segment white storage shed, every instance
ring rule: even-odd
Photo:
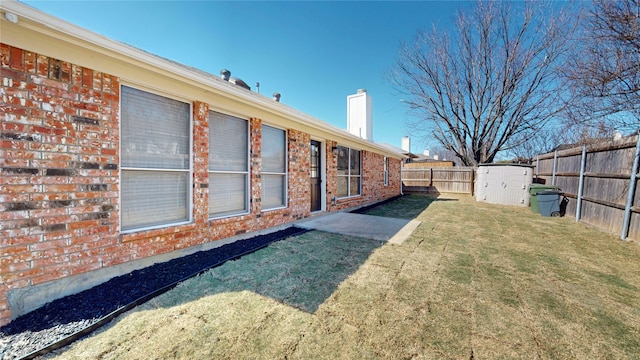
[[[528,189],[533,180],[533,166],[528,165],[510,164],[481,164],[478,166],[475,187],[475,191],[476,201],[481,201],[496,204],[520,206],[528,207],[530,204],[530,197]]]

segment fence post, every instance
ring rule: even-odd
[[[430,168],[430,179],[429,186],[430,188],[433,187],[433,168]]]
[[[400,195],[404,195],[403,182],[403,166],[404,160],[401,160],[400,167]]]
[[[539,178],[539,155],[536,155],[536,179]]]
[[[638,169],[638,165],[640,154],[640,135],[639,133],[636,145],[629,185],[628,194],[624,215],[624,219],[622,227],[621,238],[622,240],[626,240],[629,231],[631,212],[631,208],[633,204],[637,181]]]
[[[475,181],[475,178],[474,178],[476,170],[475,168],[471,168],[470,171],[471,172],[470,177],[470,190],[471,196],[475,196],[475,189],[474,185]]]
[[[583,192],[584,179],[586,163],[586,145],[583,145],[581,162],[579,182],[579,185],[577,197],[576,214],[576,222],[580,221],[581,215],[581,208]]]
[[[553,166],[552,177],[552,184],[550,184],[556,186],[556,177],[557,165],[558,151],[555,151],[554,154]]]

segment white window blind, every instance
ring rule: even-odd
[[[262,157],[262,172],[261,176],[262,188],[262,197],[261,201],[263,210],[286,207],[286,191],[287,187],[286,176],[286,131],[265,125],[262,125],[262,147],[261,151]]]
[[[361,153],[360,151],[340,146],[338,146],[337,171],[337,197],[346,197],[358,195],[360,194],[361,184]]]
[[[217,217],[248,213],[248,193],[249,167],[248,154],[249,140],[248,121],[217,112],[211,111],[209,115],[209,216]]]
[[[122,176],[121,199],[122,205],[121,218],[123,231],[153,227],[188,221],[190,217],[189,197],[190,193],[190,104],[125,86],[121,87],[121,143],[122,155],[121,160]]]
[[[261,178],[262,182],[262,209],[268,209],[278,208],[286,206],[285,199],[285,175],[263,174]]]
[[[150,227],[180,222],[188,219],[188,204],[187,200],[189,179],[188,173],[182,172],[123,170],[122,175],[122,230]]]
[[[189,104],[124,86],[121,93],[122,99],[121,111],[122,121],[122,167],[141,168],[189,169],[190,150],[189,117],[190,108]]]

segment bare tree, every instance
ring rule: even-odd
[[[526,134],[524,138],[515,139],[514,143],[520,144],[511,148],[506,152],[512,157],[520,162],[528,162],[537,155],[546,153],[551,151],[555,148],[562,144],[565,139],[556,129],[550,128],[543,128],[531,134]]]
[[[454,31],[449,33],[436,30],[418,33],[415,43],[402,45],[396,67],[388,74],[398,89],[408,97],[404,100],[419,116],[411,126],[417,131],[428,132],[444,147],[454,152],[464,165],[470,166],[493,161],[497,153],[518,145],[527,139],[527,135],[540,129],[563,109],[560,101],[562,82],[555,69],[568,49],[575,17],[562,12],[551,17],[552,11],[540,2],[519,3],[478,1],[471,12],[459,12]]]
[[[571,82],[574,97],[570,106],[569,119],[571,124],[582,124],[595,123],[594,127],[599,128],[604,120],[611,126],[623,130],[637,130],[640,125],[640,0],[596,0],[593,7],[582,28],[581,41],[576,43],[574,55],[571,59],[566,73]]]
[[[613,141],[617,133],[616,129],[612,127],[610,123],[602,119],[600,120],[582,124],[569,124],[564,126],[561,131],[559,139],[561,144],[566,146],[571,145],[577,146],[598,143],[603,143],[609,141]],[[622,132],[618,134],[622,137]]]
[[[554,124],[554,126],[548,126],[538,131],[533,134],[529,134],[526,139],[520,139],[517,141],[520,145],[511,148],[507,153],[520,162],[525,162],[533,160],[538,155],[547,153],[558,150],[592,144],[609,142],[613,142],[617,132],[607,123],[602,121],[585,124]]]

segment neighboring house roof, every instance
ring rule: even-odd
[[[304,131],[315,137],[324,137],[352,147],[376,152],[399,159],[404,157],[401,153],[367,140],[358,137],[330,124],[270,98],[236,85],[210,73],[159,56],[126,44],[113,40],[57,18],[14,0],[5,0],[0,3],[2,11],[18,15],[18,24],[5,21],[0,22],[3,43],[90,68],[109,73],[129,81],[138,76],[137,69],[145,69],[189,87],[199,88],[202,93],[210,93],[226,98],[231,105],[245,108],[250,107],[254,109],[250,113],[257,117],[264,117],[263,121],[270,120],[269,114],[274,115],[282,125]],[[88,52],[96,56],[88,56],[81,52]]]
[[[423,154],[419,154],[411,161],[416,162],[452,162],[449,160],[436,159],[434,158]]]

